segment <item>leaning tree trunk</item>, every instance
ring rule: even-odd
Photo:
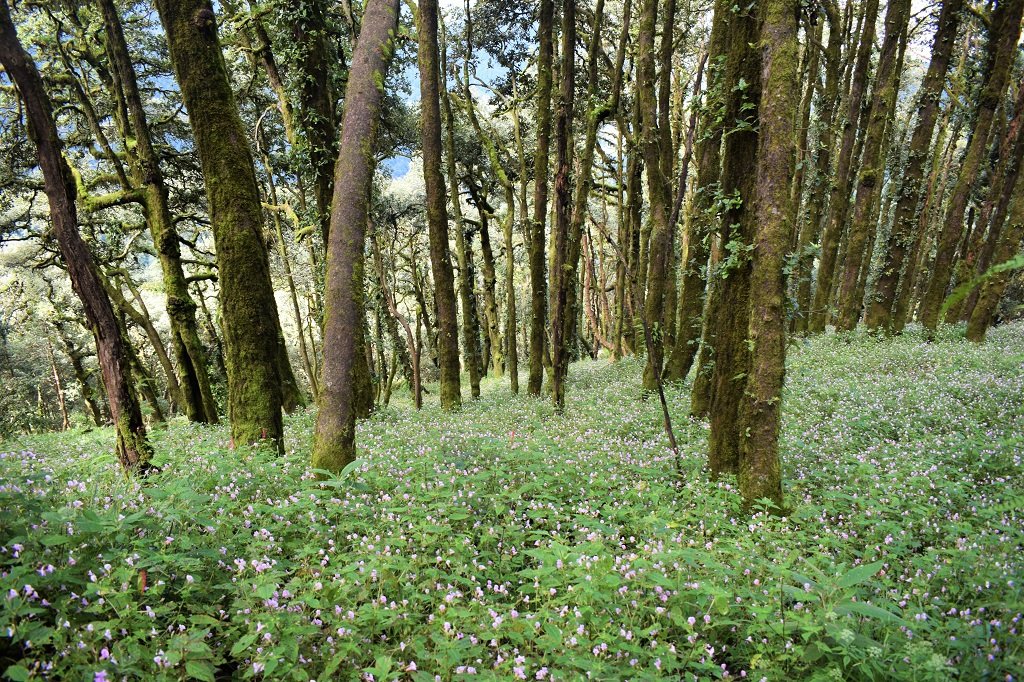
[[[196,317],[197,306],[188,291],[188,281],[182,268],[179,240],[169,208],[168,192],[153,143],[149,126],[119,15],[113,0],[100,0],[106,39],[107,56],[111,63],[111,72],[123,96],[134,135],[135,147],[129,150],[128,157],[136,187],[142,188],[146,220],[161,267],[171,334],[171,345],[177,365],[177,376],[182,406],[191,421],[214,423],[218,422],[217,405],[210,386],[206,354],[199,339]]]
[[[1006,91],[1017,43],[1021,33],[1021,20],[1024,13],[1024,0],[1002,0],[992,14],[983,84],[977,106],[974,129],[960,169],[957,181],[949,200],[944,223],[938,239],[936,256],[931,268],[931,277],[920,306],[920,319],[926,330],[933,331],[938,326],[940,309],[951,277],[956,246],[964,230],[964,215],[983,160],[988,150],[990,134],[996,110]]]
[[[139,404],[132,385],[129,350],[112,306],[102,285],[93,257],[78,230],[74,183],[70,169],[62,155],[62,146],[53,117],[51,104],[36,66],[19,42],[6,0],[0,2],[0,62],[18,89],[24,101],[30,134],[35,143],[38,161],[43,173],[45,191],[49,202],[53,230],[75,291],[82,303],[96,342],[97,354],[117,435],[116,453],[125,470],[144,472],[149,469],[152,450],[148,442]]]
[[[441,168],[442,161],[438,32],[438,9],[436,0],[421,0],[417,16],[418,50],[417,55],[420,77],[423,170],[426,188],[427,218],[438,330],[438,353],[440,369],[440,400],[442,409],[452,410],[461,407],[460,371],[458,339],[457,306],[454,290],[454,278],[449,247],[445,184]]]
[[[170,55],[188,113],[202,167],[217,255],[228,384],[228,404],[233,444],[244,445],[267,439],[282,451],[282,389],[280,324],[269,269],[269,259],[263,239],[263,216],[252,154],[229,83],[210,0],[157,0],[157,6],[166,34]]]
[[[362,330],[360,320],[364,318],[363,256],[374,162],[373,151],[383,93],[379,87],[393,55],[392,39],[397,25],[399,0],[369,0],[365,11],[346,90],[341,144],[336,166],[327,257],[327,276],[325,292],[325,337],[338,342],[325,344],[322,388],[313,446],[312,467],[338,472],[355,459],[355,423],[358,406],[354,378],[357,356],[362,350],[355,337]]]

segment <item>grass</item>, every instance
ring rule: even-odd
[[[558,418],[545,401],[508,395],[505,383],[488,379],[482,397],[454,415],[398,403],[359,425],[360,459],[344,476],[319,484],[307,469],[312,412],[290,418],[283,459],[259,450],[227,450],[227,430],[177,422],[153,435],[162,472],[141,485],[119,475],[108,430],[47,435],[0,445],[0,668],[11,679],[529,679],[978,680],[1019,678],[1024,671],[1022,569],[1024,565],[1024,323],[994,329],[984,346],[969,345],[953,328],[931,344],[912,333],[884,342],[860,333],[795,342],[790,351],[782,449],[789,517],[742,514],[733,481],[709,482],[703,462],[707,424],[687,419],[688,385],[667,392],[682,450],[681,478],[661,432],[658,402],[637,400],[641,367],[636,361],[578,363],[572,367],[566,415]]]

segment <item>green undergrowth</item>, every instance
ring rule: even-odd
[[[0,462],[0,669],[10,679],[127,680],[330,679],[417,680],[506,679],[998,680],[1021,677],[1024,546],[1024,323],[996,328],[982,347],[966,343],[955,327],[930,344],[913,331],[895,340],[832,334],[790,346],[782,446],[788,516],[742,513],[733,481],[709,482],[704,464],[707,424],[688,419],[689,384],[667,391],[681,450],[681,477],[662,433],[658,402],[637,400],[642,367],[637,361],[578,363],[572,367],[565,416],[556,416],[546,401],[508,395],[506,383],[488,379],[481,399],[450,415],[430,406],[417,414],[403,398],[359,425],[360,459],[341,476],[319,484],[307,468],[313,412],[288,419],[285,457],[258,450],[229,450],[227,429],[176,422],[151,434],[162,471],[141,484],[118,473],[111,430],[57,434],[1,444]]]

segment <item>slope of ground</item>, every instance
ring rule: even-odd
[[[656,401],[637,401],[640,364],[599,361],[573,365],[566,416],[555,416],[546,401],[508,396],[505,384],[489,383],[483,398],[453,415],[396,404],[359,426],[362,457],[343,477],[318,485],[306,469],[312,414],[290,420],[285,457],[226,449],[226,430],[176,423],[153,437],[163,471],[142,485],[119,475],[107,431],[53,435],[0,445],[0,668],[10,679],[466,679],[824,679],[889,680],[1003,679],[1021,676],[1024,548],[1024,323],[996,328],[982,347],[948,335],[928,344],[912,333],[895,340],[830,335],[793,344],[790,354],[783,449],[788,516],[744,515],[730,481],[709,482],[702,464],[707,425],[686,419],[689,385],[668,391],[682,452],[681,477],[665,444]]]

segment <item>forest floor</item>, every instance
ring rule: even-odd
[[[489,379],[482,398],[450,416],[430,406],[417,414],[406,402],[384,409],[359,426],[360,461],[341,478],[318,485],[307,471],[313,412],[289,418],[286,457],[257,450],[229,451],[226,427],[200,427],[177,421],[153,434],[161,472],[143,483],[126,480],[117,469],[109,430],[56,434],[0,444],[0,666],[10,679],[412,679],[712,679],[1020,679],[1024,665],[1024,322],[995,328],[981,347],[962,340],[956,328],[929,344],[915,332],[884,342],[863,334],[822,336],[790,347],[782,447],[788,516],[742,513],[733,483],[709,481],[703,463],[707,425],[687,418],[689,384],[667,392],[681,446],[681,476],[664,442],[657,400],[638,401],[639,363],[582,362],[572,367],[566,416],[556,417],[546,401],[508,395],[506,382]]]

